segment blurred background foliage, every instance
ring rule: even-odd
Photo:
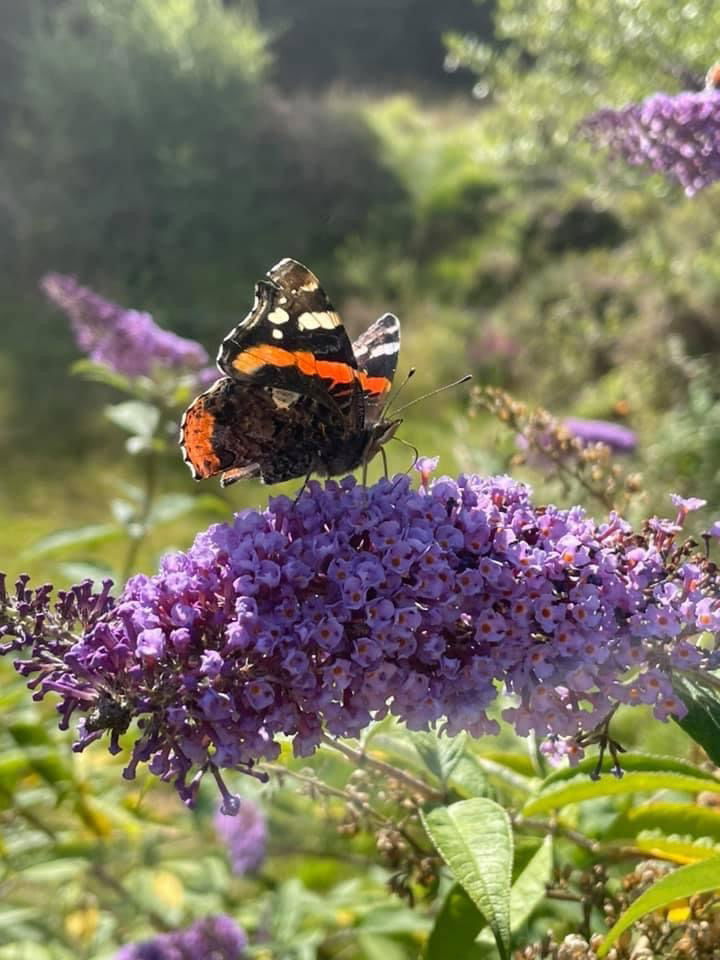
[[[57,561],[120,567],[122,553],[114,535],[27,552],[28,546],[61,528],[106,523],[109,501],[132,475],[121,432],[103,417],[103,408],[118,398],[112,387],[68,375],[77,353],[65,318],[42,299],[37,282],[48,269],[66,272],[120,303],[151,311],[160,324],[201,342],[213,356],[221,338],[249,309],[254,282],[281,256],[298,257],[318,273],[354,335],[386,308],[399,314],[403,324],[402,368],[419,366],[407,399],[470,370],[479,383],[498,385],[557,414],[611,419],[636,429],[640,444],[631,466],[644,474],[646,494],[637,514],[667,509],[668,490],[701,496],[720,508],[720,233],[720,187],[689,200],[662,179],[612,164],[579,136],[576,126],[586,113],[662,90],[700,89],[706,68],[717,58],[720,7],[711,0],[677,3],[666,0],[485,0],[246,0],[0,0],[0,555],[3,566],[63,580]],[[98,936],[106,944],[133,929],[132,909],[110,921],[113,884],[89,894],[82,842],[90,842],[100,889],[107,840],[118,826],[145,870],[138,891],[160,882],[157,909],[164,912],[178,887],[156,880],[176,853],[166,795],[150,804],[152,829],[137,828],[140,807],[117,781],[118,771],[100,755],[54,771],[18,765],[4,775],[6,812],[20,786],[29,822],[35,806],[62,811],[60,836],[52,823],[14,824],[2,854],[24,873],[14,889],[19,929],[40,888],[63,885],[53,909],[63,918],[66,945],[46,956],[93,957]],[[420,927],[397,913],[390,922],[374,915],[360,938],[356,903],[381,898],[383,876],[369,871],[361,882],[307,857],[286,900],[294,903],[277,956],[345,955],[394,960],[413,955]],[[467,394],[457,390],[414,410],[403,435],[427,454],[441,453],[441,469],[505,470],[516,450],[514,438],[487,415],[468,416]],[[173,514],[143,541],[138,567],[152,571],[162,549],[187,546],[196,530],[240,505],[261,503],[267,492],[248,484]],[[283,916],[286,862],[272,884],[275,906],[227,892],[221,876],[214,894],[218,910],[242,902],[251,919]],[[163,459],[163,494],[216,493],[210,484],[197,492],[174,449]],[[3,705],[10,719],[4,750],[39,728],[12,692]],[[211,857],[198,880],[190,857],[179,869],[184,890],[204,889],[220,868]],[[569,502],[578,492],[557,487],[529,467],[523,469],[544,498]],[[297,897],[305,881],[333,898]],[[59,844],[62,856],[47,868],[45,843]],[[332,930],[318,955],[317,933],[300,935],[307,928]],[[367,846],[350,855],[344,842],[339,860],[369,857]],[[405,469],[405,451],[392,451],[392,467]],[[40,956],[37,944],[5,957]],[[609,816],[598,800],[595,827]],[[684,752],[662,729],[663,744]],[[292,823],[294,793],[282,824]]]
[[[720,465],[711,427],[720,410],[714,356],[718,342],[717,190],[709,189],[692,203],[662,179],[612,165],[576,133],[586,112],[663,89],[697,88],[716,53],[713,37],[720,14],[712,3],[608,2],[602,18],[592,4],[555,0],[551,3],[391,0],[226,2],[210,0],[0,0],[0,202],[2,426],[4,549],[71,521],[100,520],[106,492],[125,455],[100,413],[109,391],[66,376],[76,353],[64,319],[43,301],[36,283],[47,269],[69,272],[118,302],[152,311],[159,323],[202,342],[210,352],[249,306],[253,282],[277,259],[289,254],[312,265],[356,332],[385,308],[400,313],[404,327],[403,363],[418,365],[414,394],[470,370],[480,382],[505,386],[556,413],[621,420],[636,429],[652,508],[670,485],[720,501]],[[482,418],[463,424],[464,396],[449,394],[442,403],[415,409],[406,436],[427,452],[441,452],[446,470],[457,467],[456,437],[474,451],[473,465],[487,470],[503,468],[514,443]],[[188,489],[180,458],[166,467],[169,488]],[[255,503],[259,493],[247,487],[233,496]]]

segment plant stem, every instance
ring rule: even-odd
[[[324,734],[321,741],[326,745],[336,750],[355,763],[359,767],[369,767],[378,771],[403,783],[413,791],[421,795],[425,800],[436,803],[442,803],[445,799],[443,793],[431,787],[423,781],[384,761],[373,758],[364,751],[356,750]]]
[[[134,571],[139,550],[147,534],[147,526],[152,508],[157,485],[157,454],[152,445],[145,458],[143,498],[139,515],[136,521],[139,528],[136,536],[130,536],[128,548],[121,576],[121,582],[123,585]],[[150,442],[155,439],[151,437]]]

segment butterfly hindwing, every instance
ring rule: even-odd
[[[275,483],[307,475],[319,459],[324,463],[342,440],[342,428],[339,421],[326,417],[326,411],[311,397],[275,388],[243,383],[232,378],[221,378],[207,391],[195,399],[184,415],[181,428],[181,444],[185,461],[190,465],[195,480],[220,475],[223,487],[244,478],[257,477],[265,483]]]
[[[394,314],[387,313],[380,317],[362,334],[354,341],[352,347],[359,370],[359,375],[364,392],[365,406],[365,423],[373,423],[380,414],[394,377],[398,359],[400,344],[400,326],[398,318]]]

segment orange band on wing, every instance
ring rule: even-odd
[[[303,374],[309,376],[318,376],[333,383],[351,383],[357,375],[356,371],[346,363],[330,361],[319,360],[311,353],[303,351],[291,351],[270,345],[258,345],[241,353],[233,360],[232,365],[239,373],[251,375],[265,366],[287,367],[294,366]]]
[[[390,389],[391,385],[391,381],[384,377],[373,377],[369,376],[363,371],[358,371],[357,376],[365,392],[377,396],[382,395]]]

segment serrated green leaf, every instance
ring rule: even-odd
[[[460,758],[455,766],[449,779],[449,785],[463,797],[480,797],[487,796],[489,790],[487,777],[476,757],[472,754],[465,753]]]
[[[720,843],[720,812],[711,807],[700,806],[694,803],[665,802],[645,804],[633,807],[622,813],[614,820],[605,834],[605,839],[633,837],[646,830],[660,830],[666,835],[676,834],[697,837],[707,837]]]
[[[621,779],[611,776],[604,776],[597,780],[581,775],[568,782],[553,783],[550,788],[542,791],[540,795],[528,801],[522,811],[523,815],[532,815],[582,801],[599,797],[618,795],[636,792],[655,792],[661,790],[674,790],[692,793],[704,791],[720,792],[720,781],[709,777],[693,777],[682,774],[670,772],[666,773],[651,771],[647,772],[626,773]]]
[[[419,732],[410,733],[411,740],[426,767],[441,783],[446,784],[453,771],[462,757],[467,739],[466,734],[460,734],[455,737],[441,737],[433,733]]]
[[[476,798],[459,802],[446,807],[439,807],[421,816],[427,833],[457,880],[471,897],[491,928],[502,960],[509,958],[510,942],[510,900],[513,841],[510,821],[504,809],[489,799]]]
[[[107,406],[104,412],[106,417],[114,424],[132,435],[148,439],[152,437],[157,428],[160,418],[160,412],[157,407],[139,400],[131,400]]]
[[[674,901],[687,898],[697,894],[713,891],[720,888],[720,856],[714,858],[682,867],[659,879],[647,890],[623,913],[604,939],[597,952],[599,957],[604,957],[623,932],[637,920],[652,911],[660,909],[670,904]]]
[[[705,777],[709,775],[700,767],[672,756],[640,753],[622,753],[621,762],[623,771],[632,772],[652,771],[659,772],[673,772],[687,775],[693,777]],[[597,764],[596,758],[590,757],[584,759],[573,767],[565,766],[554,771],[545,778],[540,787],[541,792],[548,785],[570,780],[580,774],[588,774],[596,768]],[[602,771],[609,774],[612,769],[614,762],[611,757],[605,755],[602,765]]]
[[[122,532],[115,524],[93,524],[82,527],[58,531],[43,538],[26,549],[22,555],[27,558],[33,558],[59,550],[81,545],[90,546],[122,537]]]
[[[673,688],[675,693],[682,701],[687,709],[687,714],[682,718],[674,718],[676,723],[691,737],[704,748],[708,756],[715,764],[720,765],[720,698],[715,687],[711,686],[701,674],[678,674],[673,676]]]
[[[474,944],[475,938],[485,925],[485,919],[469,895],[460,884],[456,883],[450,889],[438,914],[426,945],[424,960],[447,960],[448,956],[470,960],[478,951]]]

